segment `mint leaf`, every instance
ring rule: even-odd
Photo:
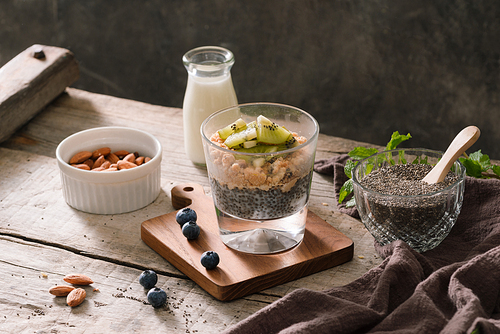
[[[469,155],[469,159],[470,159],[479,163],[484,171],[488,170],[490,168],[491,164],[490,159],[488,155],[482,154],[481,150],[479,150]]]
[[[355,160],[361,160],[366,158],[378,152],[378,150],[374,148],[357,147],[348,153],[349,156]]]
[[[352,179],[350,179],[346,181],[341,188],[339,194],[339,198],[338,202],[341,203],[342,203],[347,196],[351,193],[353,192],[353,183]]]
[[[465,166],[466,170],[466,174],[469,176],[477,178],[482,178],[482,173],[483,169],[480,163],[476,161],[469,158],[469,159],[464,158],[460,158],[460,162]]]
[[[355,197],[354,196],[347,202],[346,203],[346,208],[354,207],[356,203],[355,201]]]
[[[392,135],[390,140],[385,149],[386,151],[395,149],[400,143],[409,139],[412,138],[409,132],[407,135],[400,135],[398,131],[395,131]]]
[[[498,176],[500,177],[500,166],[494,165],[492,165],[491,168],[494,173]]]
[[[344,167],[344,171],[346,175],[350,178],[352,178],[352,172],[358,163],[357,161],[348,160],[346,163],[346,164]]]

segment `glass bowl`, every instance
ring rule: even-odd
[[[397,195],[385,193],[374,190],[375,186],[368,187],[366,177],[370,174],[384,167],[392,165],[415,164],[435,165],[444,153],[425,149],[396,149],[396,150],[380,152],[360,161],[353,171],[352,179],[357,210],[364,225],[380,245],[385,245],[397,240],[402,240],[418,252],[424,252],[438,246],[450,232],[456,221],[461,209],[463,201],[465,173],[465,167],[457,160],[451,168],[453,181],[448,181],[448,185],[442,189],[417,195],[411,194]]]

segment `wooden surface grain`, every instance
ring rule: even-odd
[[[332,181],[330,177],[314,173],[309,209],[354,242],[354,258],[347,263],[228,302],[218,301],[149,247],[141,239],[141,222],[174,211],[170,197],[171,189],[178,184],[193,182],[202,185],[206,193],[210,193],[206,170],[195,166],[187,159],[184,151],[182,133],[182,110],[111,97],[69,88],[65,92],[9,139],[0,145],[0,332],[41,333],[127,333],[151,331],[160,331],[168,333],[218,333],[232,324],[236,323],[297,288],[322,290],[349,283],[380,263],[381,259],[374,253],[373,238],[359,221],[338,212],[334,202]],[[55,149],[64,138],[80,130],[108,125],[133,127],[147,131],[157,137],[163,145],[162,182],[160,195],[152,204],[140,210],[121,215],[96,215],[80,212],[68,206],[63,199],[60,179],[55,157]],[[74,308],[67,307],[64,298],[51,296],[47,291],[56,284],[66,284],[62,279],[68,273],[82,273],[91,277],[95,283],[86,288],[87,298],[83,304]],[[155,309],[145,304],[146,292],[138,283],[139,274],[146,269],[152,269],[159,273],[158,286],[164,288],[169,296],[166,308]],[[316,159],[320,159],[347,152],[356,146],[366,144],[320,134]]]

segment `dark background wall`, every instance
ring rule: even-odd
[[[304,0],[275,1],[263,0],[242,1],[230,0],[201,1],[185,0],[80,0],[5,0],[0,3],[0,66],[34,43],[64,47],[73,51],[80,64],[81,78],[72,86],[85,90],[167,106],[181,107],[187,78],[181,59],[182,55],[191,48],[204,45],[220,45],[233,50],[236,60],[232,73],[239,102],[271,101],[295,105],[313,114],[319,120],[322,133],[385,145],[393,131],[412,134],[413,138],[405,146],[444,150],[455,135],[467,125],[476,124],[482,131],[481,139],[470,150],[480,149],[492,158],[500,159],[500,107],[500,2],[484,0]]]

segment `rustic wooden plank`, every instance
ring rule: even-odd
[[[0,142],[4,141],[39,112],[68,87],[78,79],[79,73],[78,65],[72,53],[68,50],[62,48],[39,45],[33,45],[15,57],[0,69]]]
[[[268,303],[243,299],[224,303],[213,298],[195,284],[179,278],[160,275],[157,285],[167,292],[168,299],[165,307],[155,309],[147,304],[146,291],[138,282],[140,270],[78,255],[63,249],[26,241],[11,237],[0,236],[0,252],[2,256],[0,263],[0,333],[30,333],[34,331],[41,333],[158,333],[218,333],[230,325],[239,321],[261,308]],[[68,273],[83,273],[91,277],[94,283],[84,288],[87,294],[85,301],[79,307],[71,308],[67,305],[64,297],[56,297],[47,292],[51,287],[57,285],[67,285],[62,278]]]

